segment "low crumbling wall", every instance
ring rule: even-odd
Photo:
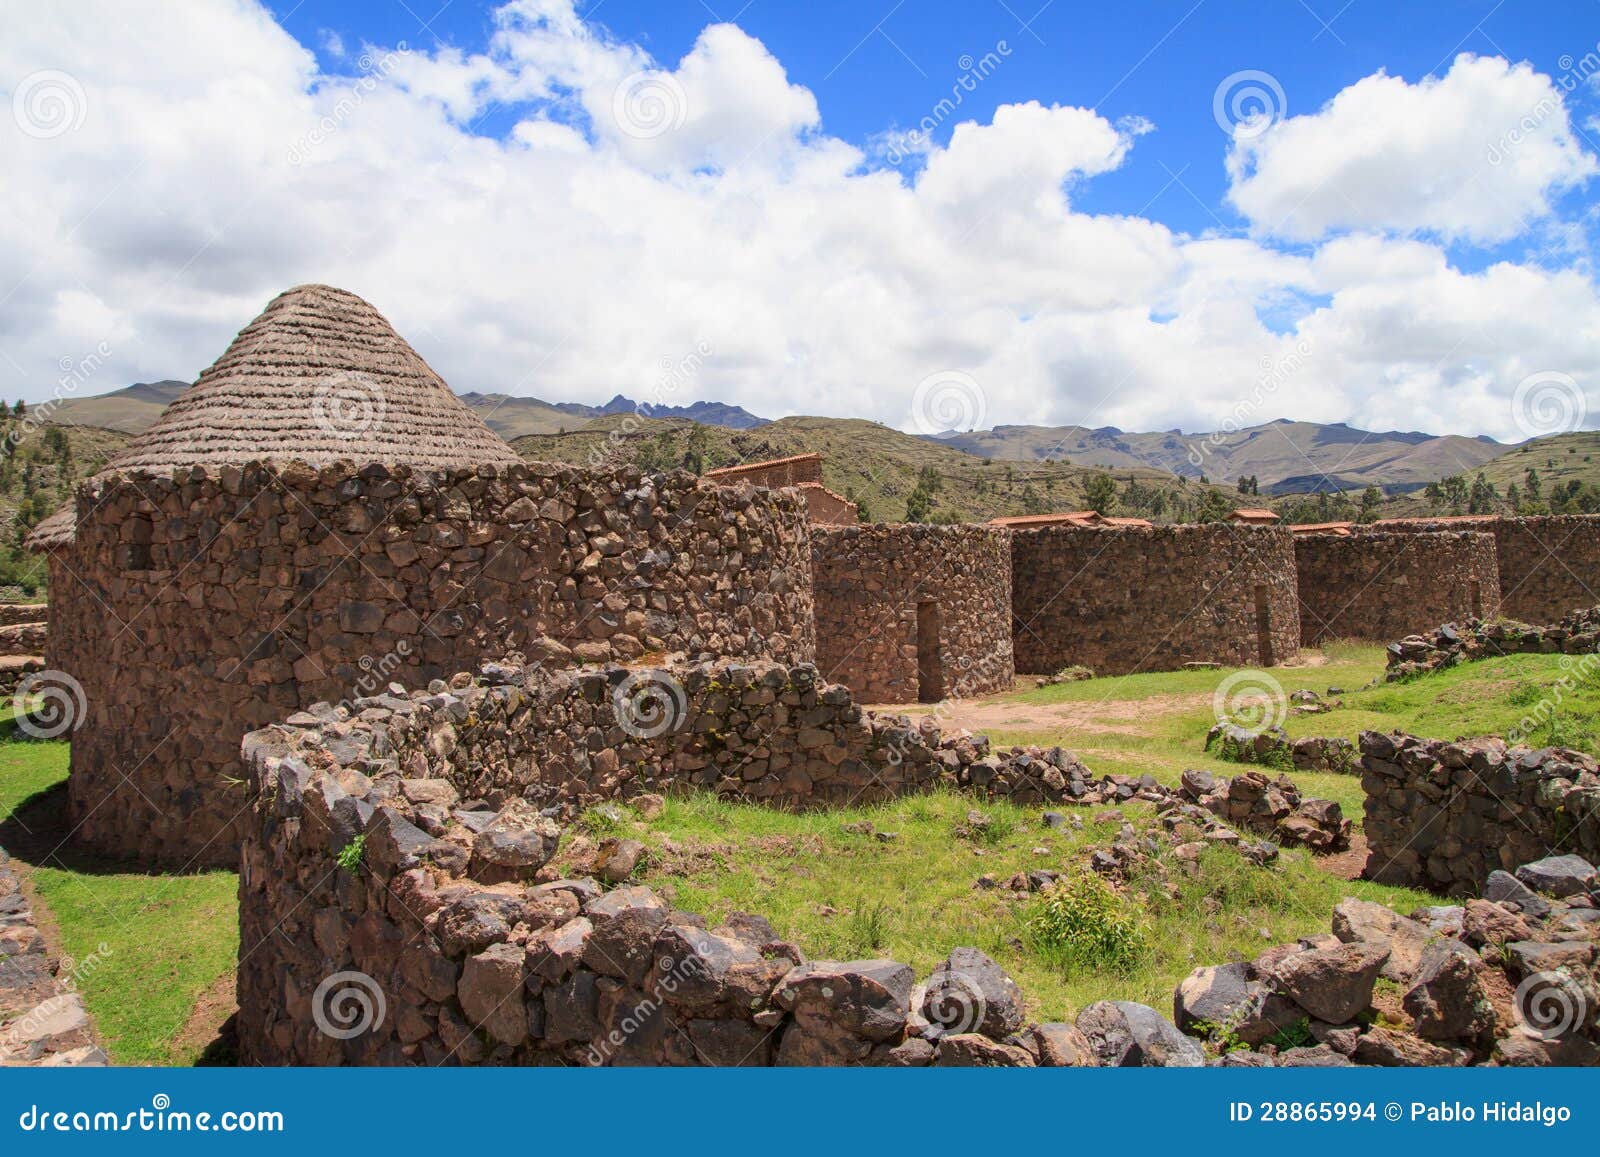
[[[0,657],[19,656],[39,656],[44,655],[47,641],[49,608],[47,604],[0,604]]]
[[[1026,801],[1063,797],[1068,773],[1081,782],[1087,772],[1059,750],[988,755],[981,742],[862,713],[842,687],[820,683],[814,668],[720,663],[677,672],[546,673],[496,666],[412,694],[386,693],[339,708],[322,704],[243,740],[256,802],[241,868],[240,1049],[245,1063],[927,1064],[949,1047],[912,1032],[912,970],[896,962],[808,963],[758,918],[737,918],[715,932],[641,887],[602,892],[594,880],[540,879],[560,835],[553,818],[587,799],[702,783],[726,794],[795,802],[878,798],[943,784]],[[990,1013],[951,1034],[986,1037],[955,1045],[1035,1064],[1038,1045],[1000,1044],[1023,1029],[1019,993],[988,958],[966,949],[964,973],[983,985]],[[347,1034],[333,986],[349,981],[388,1011]]]
[[[150,862],[233,865],[247,801],[237,743],[243,734],[311,702],[359,697],[399,678],[411,684],[513,653],[557,667],[665,652],[807,661],[813,653],[808,541],[802,506],[792,492],[702,484],[687,474],[591,473],[555,464],[431,472],[371,467],[205,469],[92,483],[79,495],[76,540],[51,567],[72,574],[56,605],[49,658],[81,684],[85,711],[73,737],[69,800],[77,839],[101,852]]]
[[[1592,655],[1600,650],[1600,605],[1569,614],[1558,622],[1540,626],[1503,619],[1486,622],[1473,621],[1443,625],[1431,631],[1410,635],[1391,644],[1387,650],[1386,681],[1397,682],[1451,667],[1463,662],[1514,654],[1539,654]],[[1587,676],[1584,667],[1579,666],[1578,675]]]
[[[77,977],[104,963],[111,950],[104,943],[89,957],[77,962],[63,960],[50,946],[37,925],[32,902],[9,855],[0,848],[0,1067],[23,1066],[54,1067],[101,1067],[107,1063],[105,1053],[98,1047],[88,1013],[77,990]]]
[[[1473,529],[1491,533],[1496,541],[1501,597],[1500,613],[1517,620],[1535,623],[1555,622],[1567,613],[1600,603],[1600,586],[1592,577],[1600,571],[1600,515],[1566,515],[1562,516],[1490,518],[1473,524]],[[1459,524],[1419,519],[1384,522],[1384,530],[1407,532],[1460,529]]]
[[[1230,845],[1252,863],[1271,864],[1276,846],[1244,840],[1222,821],[1329,851],[1344,846],[1350,825],[1328,801],[1302,801],[1291,785],[1251,772],[1229,781],[1190,771],[1177,791],[1146,777],[1095,777],[1061,749],[1014,748],[991,754],[982,740],[861,711],[841,686],[821,683],[814,667],[721,662],[671,670],[539,671],[494,664],[408,694],[398,687],[343,705],[320,704],[243,739],[255,804],[240,873],[239,1048],[245,1064],[1096,1065],[1201,1065],[1200,1046],[1146,1006],[1104,1001],[1086,1006],[1076,1024],[1028,1025],[1020,990],[982,951],[956,947],[921,987],[910,967],[891,960],[810,961],[760,917],[736,913],[717,929],[628,880],[644,849],[628,840],[604,840],[587,864],[600,878],[563,878],[554,864],[563,820],[596,798],[631,798],[659,809],[659,791],[704,787],[732,797],[801,804],[884,798],[940,786],[1025,803],[1154,802],[1163,819],[1096,855],[1092,869],[1116,877],[1166,842],[1180,861],[1195,862],[1209,844]],[[1041,871],[1020,879],[1023,890],[1046,887],[1061,873]]]
[[[1499,612],[1500,592],[1495,538],[1487,533],[1443,532],[1439,533],[1361,533],[1350,535],[1300,535],[1294,539],[1302,646],[1315,646],[1328,639],[1390,640],[1443,623],[1494,616]]]
[[[844,683],[864,702],[902,703],[978,696],[1011,688],[1015,676],[1010,629],[1011,562],[1009,532],[983,526],[873,525],[843,528],[812,528],[812,548],[818,664],[826,678]]]
[[[1175,669],[1193,661],[1260,667],[1286,661],[1297,653],[1300,635],[1293,536],[1287,528],[1213,525],[1128,528],[1054,526],[1012,533],[1013,636],[1016,668],[1026,674],[1050,674],[1074,663],[1102,675]]]
[[[1559,852],[1573,852],[1592,862],[1600,860],[1600,780],[1594,759],[1569,750],[1510,747],[1497,737],[1453,742],[1367,732],[1360,738],[1362,785],[1366,794],[1364,831],[1369,848],[1366,876],[1383,883],[1425,888],[1455,895],[1479,895],[1492,871],[1513,871],[1517,866]]]

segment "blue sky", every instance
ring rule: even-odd
[[[1600,225],[1600,2],[1245,0],[790,2],[575,0],[436,1],[76,0],[71,6],[0,0],[0,96],[13,115],[0,118],[0,395],[37,399],[160,378],[191,380],[276,293],[299,282],[330,282],[369,298],[454,388],[598,404],[619,393],[650,402],[724,401],[769,417],[804,413],[867,418],[917,432],[1012,423],[1206,431],[1291,419],[1518,439],[1600,424],[1600,293],[1592,257]]]
[[[1005,62],[964,98],[960,113],[932,131],[943,144],[959,120],[988,120],[998,105],[1032,100],[1093,108],[1113,121],[1140,116],[1155,125],[1122,168],[1086,183],[1074,202],[1088,212],[1150,216],[1187,233],[1246,230],[1246,221],[1225,202],[1224,137],[1212,113],[1218,80],[1245,69],[1268,72],[1283,86],[1288,115],[1313,112],[1346,86],[1382,69],[1411,81],[1443,73],[1461,51],[1525,61],[1555,77],[1600,41],[1600,0],[1532,4],[1490,0],[1119,0],[1113,3],[1025,0],[804,0],[602,0],[579,5],[578,12],[669,64],[683,58],[707,24],[732,20],[767,46],[797,83],[817,94],[825,132],[863,146],[886,128],[915,126],[970,68],[961,66],[1007,44]],[[271,5],[280,20],[334,72],[348,64],[325,50],[331,31],[349,48],[363,42],[483,50],[494,28],[494,4],[429,0],[351,3],[304,0]],[[1521,253],[1538,256],[1541,246],[1518,243],[1489,247],[1453,246],[1453,258],[1469,268]],[[473,130],[491,135],[509,130],[518,110],[503,107],[487,113]],[[1592,116],[1600,107],[1595,88],[1576,90],[1569,105]],[[1565,193],[1563,207],[1581,213],[1593,200],[1593,189]]]

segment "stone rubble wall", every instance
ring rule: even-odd
[[[0,603],[0,627],[8,627],[23,624],[47,624],[49,616],[49,603]]]
[[[818,663],[824,678],[845,683],[859,701],[908,704],[919,700],[919,606],[930,603],[938,617],[938,690],[926,699],[969,698],[1011,689],[1015,677],[1011,632],[1011,552],[1009,531],[974,525],[873,524],[842,528],[811,529]]]
[[[81,683],[88,712],[71,745],[70,816],[82,843],[100,852],[150,863],[234,865],[248,802],[237,745],[243,734],[313,702],[357,697],[397,678],[414,683],[514,653],[556,667],[666,653],[810,661],[814,652],[807,529],[802,505],[792,492],[714,486],[681,472],[648,476],[634,469],[597,474],[562,465],[532,463],[430,472],[374,466],[216,468],[92,482],[79,493],[77,539],[51,566],[61,579],[49,660]]]
[[[1473,529],[1491,533],[1496,540],[1501,596],[1500,612],[1510,618],[1531,623],[1554,622],[1570,612],[1600,603],[1600,583],[1593,577],[1600,572],[1600,515],[1564,515],[1532,517],[1500,517],[1473,524]],[[1384,523],[1384,529],[1403,532],[1460,530],[1460,524],[1419,519]]]
[[[1491,534],[1466,532],[1416,533],[1363,532],[1351,535],[1305,535],[1294,538],[1302,646],[1312,647],[1330,639],[1390,640],[1446,622],[1493,616],[1500,612],[1500,590],[1495,538]]]
[[[1016,987],[982,954],[972,953],[967,972],[981,978],[992,1017],[945,1041],[913,1012],[913,974],[896,962],[809,963],[759,918],[742,917],[715,931],[640,887],[602,892],[596,881],[541,878],[560,833],[552,819],[589,800],[699,784],[736,796],[794,803],[874,799],[948,784],[1024,802],[1066,798],[1068,776],[1082,782],[1086,771],[1063,752],[1021,748],[997,757],[980,741],[862,713],[842,687],[820,683],[813,667],[720,662],[677,671],[685,705],[659,735],[634,737],[625,726],[646,731],[627,668],[552,674],[496,665],[408,694],[397,687],[343,707],[321,704],[242,740],[256,806],[242,853],[240,888],[239,1034],[242,1060],[247,1064],[631,1063],[682,1064],[958,1063],[973,1054],[1041,1064],[1037,1031],[1065,1033],[1070,1025],[1024,1030]],[[382,992],[388,1015],[377,1030],[342,1040],[328,1033],[328,978],[357,969]]]
[[[1557,852],[1570,852],[1600,862],[1600,780],[1594,759],[1569,750],[1510,747],[1501,739],[1489,738],[1449,742],[1365,731],[1360,738],[1362,785],[1365,794],[1364,831],[1369,847],[1367,877],[1383,883],[1428,889],[1455,895],[1479,895],[1492,872],[1507,871]]]
[[[51,949],[37,926],[32,906],[16,870],[6,852],[0,848],[0,1066],[99,1067],[108,1062],[97,1044],[90,1019],[70,975],[63,976],[63,962]]]
[[[1557,623],[1539,626],[1503,619],[1487,622],[1473,620],[1441,626],[1425,633],[1409,635],[1388,646],[1386,681],[1397,682],[1457,665],[1462,662],[1514,654],[1555,654],[1591,656],[1600,650],[1600,605],[1566,615]]]
[[[1191,526],[1120,528],[1054,526],[1012,533],[1012,604],[1015,662],[1020,673],[1047,675],[1076,663],[1102,675],[1177,669],[1190,662],[1211,662],[1234,666],[1266,666],[1295,657],[1300,639],[1293,535],[1286,527],[1244,527],[1226,523]],[[1257,620],[1256,587],[1262,588],[1269,653],[1263,654]]]

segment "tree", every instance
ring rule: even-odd
[[[1197,521],[1203,523],[1216,522],[1225,519],[1233,509],[1221,492],[1215,489],[1208,489],[1201,498],[1196,514]]]
[[[1102,472],[1091,475],[1085,484],[1085,502],[1088,507],[1103,516],[1109,514],[1116,501],[1117,495],[1117,486],[1115,480],[1108,474]]]
[[[707,466],[707,457],[710,447],[709,432],[706,426],[695,422],[689,431],[683,462],[685,468],[696,474],[703,474]]]
[[[1498,496],[1492,483],[1488,481],[1485,474],[1480,472],[1472,483],[1469,495],[1469,513],[1476,514],[1494,513],[1497,503]]]
[[[1383,492],[1375,485],[1369,485],[1363,493],[1361,503],[1359,521],[1365,523],[1376,521],[1383,498]]]
[[[1438,482],[1434,481],[1426,485],[1423,492],[1432,510],[1437,510],[1445,498],[1443,490]]]

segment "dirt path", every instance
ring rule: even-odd
[[[1208,708],[1213,700],[1210,692],[1160,695],[1137,700],[1078,700],[1047,704],[1017,702],[999,698],[950,701],[938,713],[944,725],[978,731],[1048,731],[1075,734],[1093,733],[1147,736],[1154,734],[1148,722],[1163,717]],[[906,714],[918,719],[931,713],[933,707],[917,705],[881,708],[876,710]]]

